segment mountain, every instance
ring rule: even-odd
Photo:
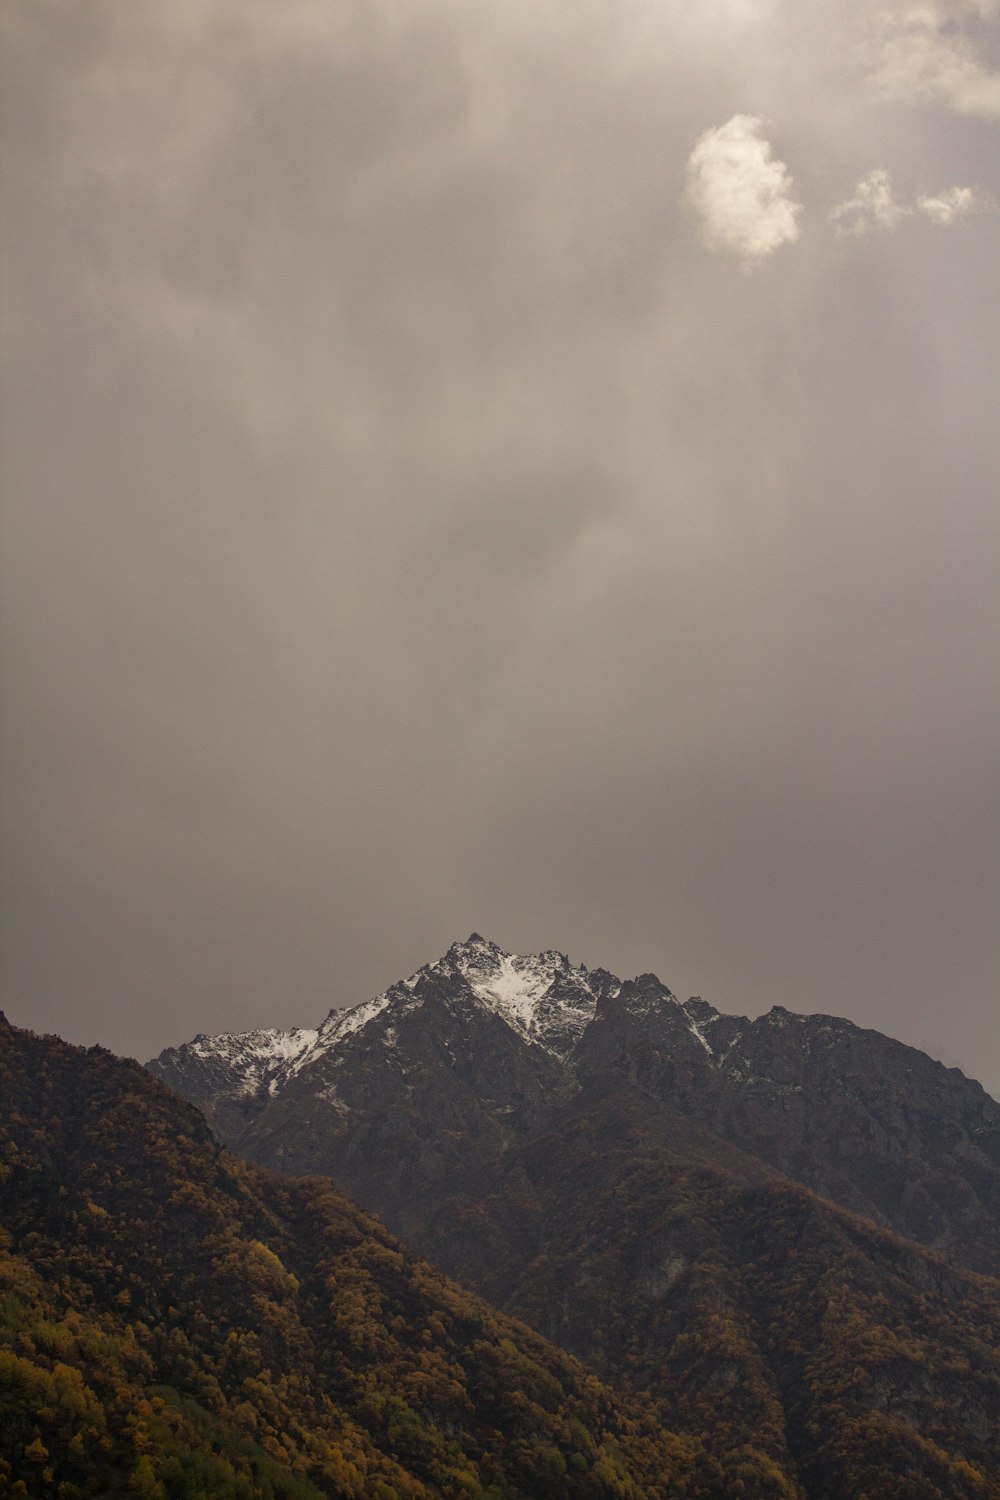
[[[442,1496],[502,1500],[653,1500],[675,1495],[717,1497],[730,1493],[699,1442],[671,1435],[641,1408],[627,1409],[569,1356],[440,1276],[323,1180],[284,1180],[240,1163],[214,1141],[201,1114],[131,1063],[12,1028],[0,1019],[0,1495],[45,1500],[125,1496],[159,1500],[315,1500],[325,1497],[421,1500]]]
[[[622,1075],[589,1083],[546,1123],[484,1172],[477,1186],[436,1203],[419,1240],[427,1253],[461,1279],[577,1355],[623,1392],[643,1392],[667,1427],[701,1436],[728,1474],[754,1475],[755,1493],[820,1500],[931,1500],[944,1496],[1000,1496],[1000,1282],[951,1267],[942,1258],[834,1205],[774,1172],[671,1108],[654,1102]]]
[[[797,1015],[778,1006],[755,1020],[721,1014],[701,998],[681,1001],[652,974],[624,982],[602,969],[590,970],[555,952],[516,957],[476,935],[370,1001],[330,1013],[317,1030],[263,1031],[198,1039],[160,1054],[148,1068],[203,1110],[222,1139],[249,1158],[285,1172],[326,1172],[403,1235],[420,1234],[427,1207],[537,1128],[589,1081],[624,1070],[633,1086],[810,1189],[967,1267],[990,1274],[1000,1272],[1000,1107],[973,1081],[899,1042],[833,1017]]]
[[[1000,1241],[1000,1108],[971,1080],[898,1043],[835,1018],[799,1016],[778,1008],[755,1020],[722,1015],[700,998],[681,1002],[652,974],[629,981],[571,964],[563,954],[516,957],[475,935],[369,1003],[332,1014],[301,1048],[286,1032],[262,1033],[250,1064],[243,1037],[205,1038],[163,1054],[152,1067],[178,1090],[202,1099],[220,1132],[239,1114],[230,1139],[242,1153],[286,1172],[326,1172],[434,1261],[579,1357],[626,1394],[648,1397],[663,1425],[704,1444],[726,1474],[731,1492],[797,1500],[923,1500],[1000,1496],[1000,1284],[995,1279]]]

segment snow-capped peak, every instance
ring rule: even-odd
[[[421,970],[405,983],[414,989],[424,975],[458,979],[473,992],[477,999],[523,1036],[560,1055],[568,1052],[595,1012],[598,992],[590,982],[587,967],[573,965],[565,954],[552,949],[529,955],[512,954],[474,932],[466,942],[453,944],[442,958]]]
[[[714,1008],[696,995],[683,1002],[653,974],[648,973],[639,976],[627,986],[623,997],[630,1013],[635,1016],[648,1017],[655,1015],[671,1017],[684,1028],[711,1059],[715,1059],[715,1049],[705,1031],[720,1017]]]
[[[408,980],[395,984],[375,997],[351,1007],[331,1010],[319,1031],[319,1050],[323,1052],[335,1051],[352,1036],[362,1031],[389,1011],[393,1024],[419,1004],[419,998],[412,993],[420,973]]]
[[[265,1088],[271,1093],[275,1093],[290,1070],[297,1070],[314,1051],[320,1033],[315,1029],[297,1028],[263,1028],[241,1033],[224,1032],[213,1037],[201,1033],[183,1050],[210,1069],[222,1068],[228,1071],[236,1081],[235,1094],[254,1094]]]
[[[606,971],[573,965],[566,955],[553,949],[530,955],[511,954],[474,932],[465,943],[454,943],[442,957],[374,997],[348,1008],[334,1008],[318,1028],[272,1028],[207,1037],[202,1033],[184,1047],[163,1052],[154,1066],[165,1076],[180,1064],[194,1063],[203,1078],[216,1080],[231,1098],[279,1093],[300,1071],[327,1056],[333,1061],[350,1040],[374,1025],[380,1042],[391,1048],[396,1042],[398,1022],[425,1002],[429,991],[460,1001],[470,999],[489,1010],[520,1035],[560,1057],[568,1055],[595,1013],[599,995],[614,995],[622,985]]]

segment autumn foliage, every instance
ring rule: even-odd
[[[215,1144],[201,1116],[138,1068],[100,1049],[82,1050],[0,1026],[0,1495],[36,1500],[126,1496],[150,1500],[316,1500],[320,1496],[405,1500],[434,1496],[465,1500],[620,1500],[727,1494],[720,1472],[696,1439],[676,1437],[638,1410],[628,1409],[570,1357],[437,1274],[321,1179],[280,1180],[241,1164]]]

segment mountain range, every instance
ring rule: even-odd
[[[755,1019],[724,1015],[699,998],[681,1001],[652,974],[629,980],[574,964],[563,954],[513,955],[475,935],[372,1000],[332,1012],[317,1028],[202,1036],[159,1055],[150,1071],[201,1108],[219,1137],[245,1158],[284,1174],[325,1173],[415,1250],[576,1356],[629,1400],[650,1401],[658,1423],[704,1448],[737,1493],[820,1500],[1000,1495],[1000,1108],[979,1085],[912,1048],[841,1019],[775,1009]]]
[[[316,1030],[279,1028],[196,1039],[165,1051],[146,1066],[202,1110],[222,1140],[250,1159],[285,1172],[326,1172],[400,1232],[421,1233],[429,1201],[460,1188],[600,1080],[618,1080],[794,1181],[969,1268],[995,1275],[1000,1268],[1000,1107],[977,1083],[897,1041],[831,1016],[795,1014],[779,1006],[754,1020],[722,1014],[700,997],[681,1001],[653,974],[622,982],[604,969],[588,969],[553,951],[518,957],[475,935],[371,1000],[331,1012]]]

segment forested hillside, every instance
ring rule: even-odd
[[[202,1117],[134,1064],[13,1029],[2,1022],[0,1043],[0,1494],[45,1500],[125,1495],[160,1500],[199,1496],[231,1500],[315,1500],[320,1496],[407,1500],[430,1496],[601,1500],[734,1494],[696,1440],[671,1436],[647,1416],[624,1411],[604,1386],[563,1353],[434,1272],[322,1180],[282,1181],[239,1163],[215,1144]]]
[[[703,1437],[727,1472],[768,1487],[761,1492],[823,1500],[915,1500],[1000,1495],[1000,1282],[949,1266],[942,1258],[842,1210],[755,1162],[620,1078],[593,1084],[479,1182],[479,1191],[455,1196],[444,1204],[422,1241],[438,1263],[579,1356],[615,1385],[651,1397],[664,1424]]]
[[[0,1494],[42,1500],[137,1496],[150,1500],[317,1500],[317,1496],[408,1500],[486,1496],[496,1500],[996,1500],[1000,1495],[1000,1287],[831,1205],[636,1088],[625,1070],[595,1080],[440,1206],[424,1238],[434,1257],[518,1316],[506,1316],[436,1272],[321,1178],[281,1178],[239,1162],[215,1142],[202,1116],[134,1064],[1,1025],[0,1052]]]

